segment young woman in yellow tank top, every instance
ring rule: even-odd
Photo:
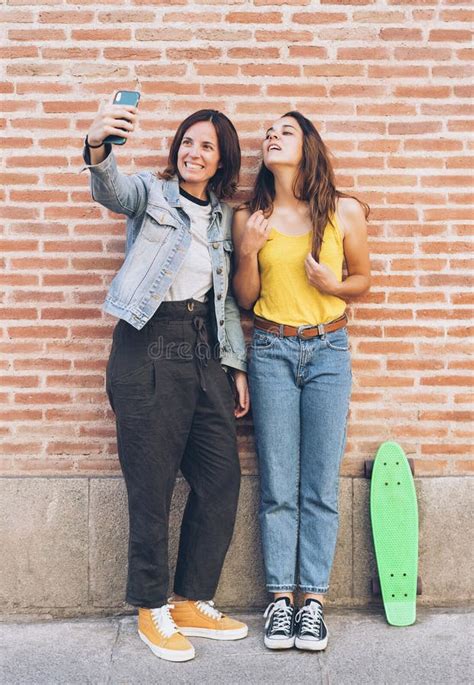
[[[266,610],[265,643],[270,649],[299,648],[317,651],[326,648],[328,636],[323,614],[323,599],[328,590],[338,528],[338,496],[339,470],[344,450],[352,376],[345,310],[347,300],[365,294],[371,285],[366,226],[368,206],[336,189],[329,153],[313,124],[298,112],[288,112],[268,129],[263,145],[263,159],[251,200],[235,213],[233,229],[236,263],[234,290],[240,306],[254,311],[255,317],[249,364],[249,380],[261,485],[260,518],[267,590],[275,595]],[[304,595],[304,604],[296,614],[293,595],[298,588]],[[344,262],[348,275],[343,278]]]

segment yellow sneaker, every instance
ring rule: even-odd
[[[246,637],[248,633],[248,626],[241,622],[226,616],[216,609],[212,601],[187,601],[174,602],[171,614],[181,634],[188,636],[203,637],[220,640],[236,640]]]
[[[140,637],[150,648],[155,655],[165,660],[177,662],[190,660],[195,657],[195,652],[194,648],[184,635],[179,632],[170,614],[170,610],[174,607],[168,604],[159,608],[153,609],[139,608],[138,619],[138,632]]]

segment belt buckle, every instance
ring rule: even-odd
[[[297,328],[297,337],[301,339],[305,339],[303,335],[303,331],[308,329],[312,329],[316,327],[312,325],[302,325]]]

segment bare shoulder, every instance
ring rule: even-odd
[[[360,202],[354,198],[350,197],[342,197],[338,199],[337,204],[336,211],[340,221],[340,227],[345,237],[351,232],[363,229],[366,229],[366,221],[364,209]]]
[[[337,211],[340,217],[344,219],[353,220],[359,220],[361,219],[365,221],[365,215],[363,207],[357,199],[350,197],[342,197],[338,199],[337,206]]]

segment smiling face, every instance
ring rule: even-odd
[[[303,133],[301,127],[295,118],[287,116],[278,120],[268,129],[263,144],[263,161],[266,167],[270,170],[279,166],[284,166],[299,167],[302,158],[303,148]]]
[[[209,180],[215,175],[219,165],[220,157],[217,134],[214,125],[209,121],[201,121],[192,125],[184,134],[179,147],[177,157],[177,167],[184,186],[206,186]]]

